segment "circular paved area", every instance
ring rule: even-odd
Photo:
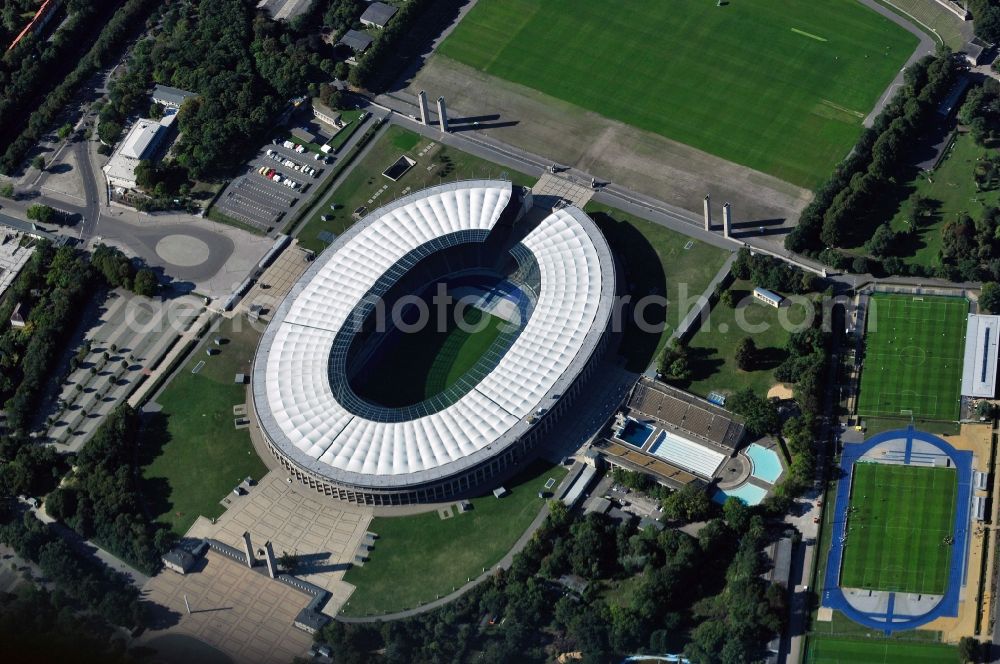
[[[207,243],[200,239],[189,235],[179,234],[172,234],[164,237],[157,242],[155,249],[158,256],[168,263],[176,266],[189,267],[200,265],[208,259],[211,252]]]

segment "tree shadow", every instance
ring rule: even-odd
[[[140,438],[141,442],[136,451],[136,463],[138,468],[146,468],[157,458],[162,455],[164,446],[172,439],[167,427],[167,416],[161,412],[143,413]],[[174,506],[170,498],[173,489],[165,477],[144,477],[140,475],[140,488],[145,500],[147,514],[153,518],[169,513]]]
[[[639,310],[634,308],[636,303],[648,296],[666,297],[667,282],[660,258],[655,249],[640,231],[625,218],[619,220],[604,212],[597,212],[590,215],[604,235],[615,257],[615,261],[623,273],[626,294],[630,296],[630,306],[623,309],[620,326],[622,339],[618,352],[625,357],[627,371],[643,372],[655,358],[656,350],[667,322],[667,307],[655,302]],[[637,318],[641,312],[641,328]]]
[[[766,347],[764,348],[759,348],[754,355],[754,364],[753,371],[773,371],[788,358],[788,353],[784,348],[776,347]]]

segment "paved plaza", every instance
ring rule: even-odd
[[[184,576],[165,569],[143,587],[144,599],[159,606],[153,609],[153,625],[135,644],[158,650],[152,661],[174,662],[229,661],[237,663],[269,664],[274,663],[288,664],[296,657],[304,656],[312,643],[312,636],[292,626],[295,616],[309,601],[309,596],[261,573],[250,569],[211,550],[195,570]],[[192,612],[187,614],[185,596]]]
[[[297,240],[293,240],[265,271],[239,303],[227,316],[231,317],[245,313],[254,305],[259,305],[263,308],[260,315],[263,320],[269,320],[270,316],[308,267],[308,252],[300,247]]]
[[[296,482],[288,483],[286,474],[280,469],[271,471],[243,497],[230,496],[226,499],[228,510],[215,524],[201,517],[186,535],[195,538],[210,537],[242,550],[242,533],[250,532],[255,550],[261,548],[266,541],[271,541],[276,555],[286,552],[297,557],[299,564],[295,576],[328,590],[333,595],[322,612],[334,617],[353,590],[353,586],[344,582],[343,577],[354,558],[355,552],[371,522],[372,508],[324,498]]]

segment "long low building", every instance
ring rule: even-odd
[[[1000,344],[1000,316],[990,315],[969,314],[968,319],[962,381],[962,396],[992,399],[996,393],[996,374]]]
[[[254,360],[252,383],[254,411],[271,452],[294,477],[324,494],[351,501],[377,505],[435,501],[482,489],[485,482],[513,471],[531,459],[538,442],[558,429],[555,425],[596,365],[608,342],[616,284],[613,256],[602,234],[581,209],[531,210],[531,195],[505,181],[477,180],[442,185],[411,194],[375,211],[346,231],[315,261],[277,309],[262,338]],[[370,386],[399,380],[396,367],[382,365],[401,341],[394,330],[378,329],[378,314],[414,297],[422,298],[445,283],[449,294],[479,292],[472,306],[505,320],[504,330],[460,378],[422,400],[392,403],[370,391]]]
[[[744,437],[744,426],[739,417],[700,398],[644,376],[636,385],[616,417],[609,438],[594,445],[610,465],[651,475],[662,483],[675,488],[695,482],[705,484],[711,480],[725,460],[734,454]]]

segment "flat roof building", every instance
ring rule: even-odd
[[[316,119],[332,127],[337,127],[340,119],[341,113],[328,107],[318,99],[313,99],[312,104],[313,114]]]
[[[962,381],[962,396],[993,399],[996,392],[996,373],[1000,343],[1000,316],[990,315],[969,314],[968,318]]]
[[[753,290],[753,297],[758,300],[766,304],[775,308],[779,308],[784,298],[780,295],[769,290],[759,287],[755,287]]]
[[[156,153],[169,133],[176,116],[176,111],[171,111],[158,121],[150,119],[140,119],[133,125],[124,139],[120,143],[109,161],[103,168],[109,186],[122,189],[134,189],[138,186],[135,177],[135,169],[142,160],[152,158]]]
[[[361,16],[360,20],[363,25],[380,29],[384,28],[390,20],[398,11],[396,7],[377,1],[371,3]]]

